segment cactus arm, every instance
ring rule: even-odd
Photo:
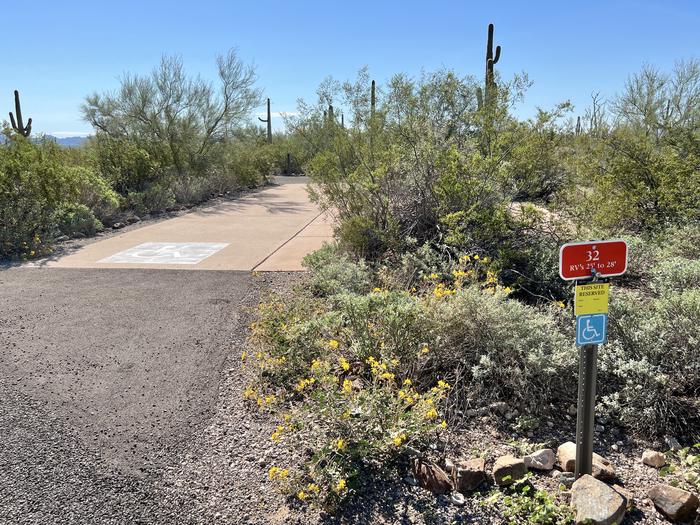
[[[496,47],[495,56],[493,60],[493,64],[496,64],[498,61],[500,57],[501,50],[501,46],[499,45]]]
[[[18,127],[21,129],[24,128],[20,102],[19,96],[19,92],[16,90],[14,91],[15,107]]]
[[[11,127],[16,130],[18,129],[14,116],[12,112],[9,112],[9,115],[11,123]]]

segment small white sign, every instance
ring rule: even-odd
[[[126,264],[176,264],[195,265],[219,251],[228,246],[228,243],[162,243],[148,242],[118,253],[99,261],[99,263]]]

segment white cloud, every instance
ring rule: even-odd
[[[90,132],[82,131],[54,131],[47,134],[57,138],[78,137],[86,137],[94,135],[94,132],[88,131]]]

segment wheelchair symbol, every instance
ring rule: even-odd
[[[576,344],[580,346],[588,344],[602,344],[606,342],[607,336],[607,314],[594,314],[592,315],[583,315],[577,317],[577,331]]]

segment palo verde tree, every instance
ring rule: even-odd
[[[99,133],[115,139],[128,140],[146,151],[163,166],[171,166],[179,176],[195,167],[205,158],[215,144],[229,137],[232,131],[241,124],[260,101],[260,91],[255,87],[256,75],[253,66],[244,64],[233,49],[218,58],[218,87],[199,77],[188,76],[179,57],[163,57],[160,64],[148,75],[127,75],[122,78],[120,88],[114,93],[93,94],[87,97],[82,107],[83,116]]]

